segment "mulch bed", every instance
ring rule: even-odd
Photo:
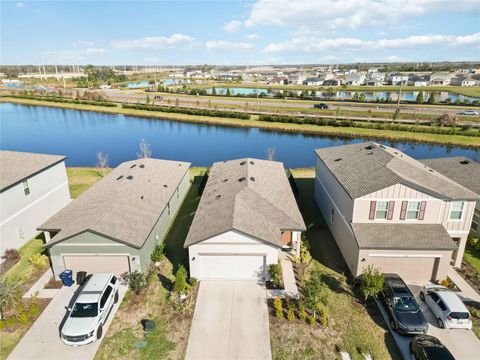
[[[55,280],[54,276],[53,278],[52,276],[46,284],[45,283],[44,289],[58,289],[62,288],[63,284],[62,281],[58,280]]]
[[[0,265],[0,276],[2,276],[11,268],[20,260],[20,258],[16,259],[6,258]]]
[[[461,267],[458,271],[467,282],[477,293],[480,293],[480,276],[472,266],[465,262],[462,262],[462,266]]]

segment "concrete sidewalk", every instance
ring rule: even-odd
[[[283,280],[285,289],[281,290],[273,289],[267,289],[267,295],[269,298],[278,297],[284,298],[288,296],[288,297],[293,298],[298,298],[299,294],[297,286],[292,262],[288,256],[282,256],[280,260],[281,265],[282,269]]]

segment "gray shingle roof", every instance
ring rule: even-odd
[[[388,187],[400,183],[440,198],[450,200],[456,199],[471,200],[477,200],[479,196],[443,175],[429,168],[420,162],[393,148],[370,142],[318,149],[315,152],[339,182],[351,198],[357,198]]]
[[[291,230],[304,231],[306,228],[291,188],[282,163],[264,160],[246,158],[242,159],[214,163],[210,171],[208,180],[184,245],[186,247],[230,230],[236,230],[281,247],[281,230]]]
[[[360,249],[398,249],[421,250],[453,250],[457,248],[442,224],[399,224],[357,223],[352,223],[352,228],[356,239]]]
[[[141,248],[182,179],[188,170],[190,163],[153,159],[139,159],[122,163],[110,173],[42,225],[38,230],[61,230],[46,245],[47,247],[86,231],[94,232],[137,248]]]
[[[64,156],[33,153],[26,152],[6,151],[0,151],[0,192],[26,179],[39,172],[62,161],[67,157]]]
[[[480,195],[480,163],[465,157],[446,157],[448,158],[426,159],[420,161],[429,167],[444,175],[468,189],[477,194]]]

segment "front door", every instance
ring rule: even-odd
[[[460,238],[455,238],[455,237],[451,239],[455,242],[456,248],[453,252],[452,250],[452,259],[451,259],[454,264],[455,261],[457,256],[459,244],[460,242]]]

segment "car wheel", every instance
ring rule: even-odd
[[[119,295],[118,291],[117,291],[114,296],[114,303],[116,304],[117,303],[119,299]]]
[[[444,327],[445,329],[445,325],[442,319],[440,318],[438,318],[438,323],[439,327],[443,329]]]
[[[101,337],[103,332],[102,326],[100,325],[97,330],[96,336],[97,334],[97,339],[98,341]]]
[[[425,301],[425,296],[423,292],[420,292],[420,299],[423,301]]]

